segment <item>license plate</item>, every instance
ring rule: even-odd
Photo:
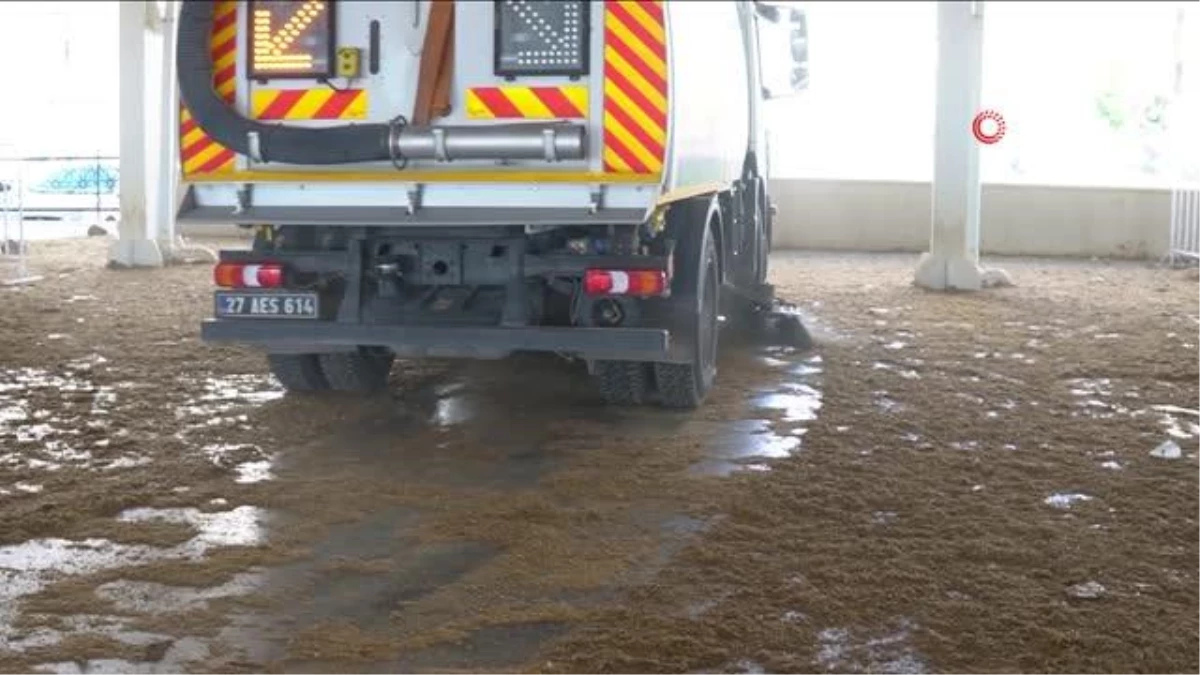
[[[273,318],[296,319],[316,319],[319,315],[319,295],[314,292],[262,292],[250,293],[228,292],[216,292],[215,297],[215,315],[220,318]]]

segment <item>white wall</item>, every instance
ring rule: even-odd
[[[985,184],[983,188],[981,251],[986,254],[1145,258],[1166,255],[1169,245],[1170,192],[1159,189],[1067,187]],[[772,180],[772,197],[779,210],[774,233],[774,248],[924,252],[929,242],[931,186],[926,182],[859,181],[800,179]]]
[[[21,2],[8,0],[0,3],[0,62],[5,64],[5,104],[0,106],[0,143],[6,153],[20,156],[117,154],[118,113],[117,92],[119,45],[117,34],[118,2]]]

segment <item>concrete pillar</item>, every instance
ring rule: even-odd
[[[158,74],[160,83],[158,100],[152,103],[158,110],[158,130],[157,143],[152,146],[157,159],[155,173],[151,182],[157,188],[154,192],[151,235],[166,249],[173,248],[177,240],[176,230],[177,196],[180,161],[178,152],[179,114],[179,99],[176,79],[174,75],[176,30],[179,4],[176,0],[167,0],[164,4],[162,17],[157,29],[161,51]]]
[[[980,108],[982,72],[983,2],[938,2],[938,53],[935,144],[930,250],[921,257],[914,279],[917,285],[932,289],[978,290],[984,285],[985,274],[979,263],[981,183],[979,169],[979,144],[971,133],[972,121]]]
[[[140,0],[119,2],[120,72],[119,88],[120,216],[117,241],[110,247],[109,258],[110,264],[127,267],[146,266],[160,266],[164,263],[162,253],[148,223],[147,213],[149,143],[154,141],[155,130],[147,131],[147,102],[152,99],[148,96],[146,70],[148,17],[157,10],[153,4]]]

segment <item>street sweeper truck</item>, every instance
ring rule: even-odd
[[[270,372],[290,391],[379,391],[395,358],[500,358],[521,351],[554,352],[582,360],[608,402],[690,408],[700,405],[715,381],[719,328],[771,303],[766,280],[772,221],[764,105],[808,86],[807,26],[804,11],[794,4],[744,1],[558,0],[228,1],[186,0],[179,11],[175,68],[180,96],[180,152],[185,189],[180,222],[228,223],[254,230],[249,249],[221,251],[214,273],[213,317],[201,326],[204,341],[248,344],[263,349]]]

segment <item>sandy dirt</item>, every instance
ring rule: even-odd
[[[0,291],[0,671],[250,671],[883,671],[1196,672],[1198,665],[1197,282],[1192,272],[1098,262],[1002,261],[1018,285],[977,294],[933,294],[909,285],[915,256],[779,255],[773,259],[773,281],[803,307],[819,345],[810,353],[743,344],[724,350],[718,390],[696,414],[604,408],[578,365],[552,356],[524,356],[501,362],[420,361],[397,364],[391,395],[371,399],[283,396],[253,351],[200,344],[197,325],[211,308],[208,267],[116,272],[102,267],[104,241],[37,242],[32,254],[38,285]],[[1168,439],[1181,449],[1175,460],[1150,455]]]

